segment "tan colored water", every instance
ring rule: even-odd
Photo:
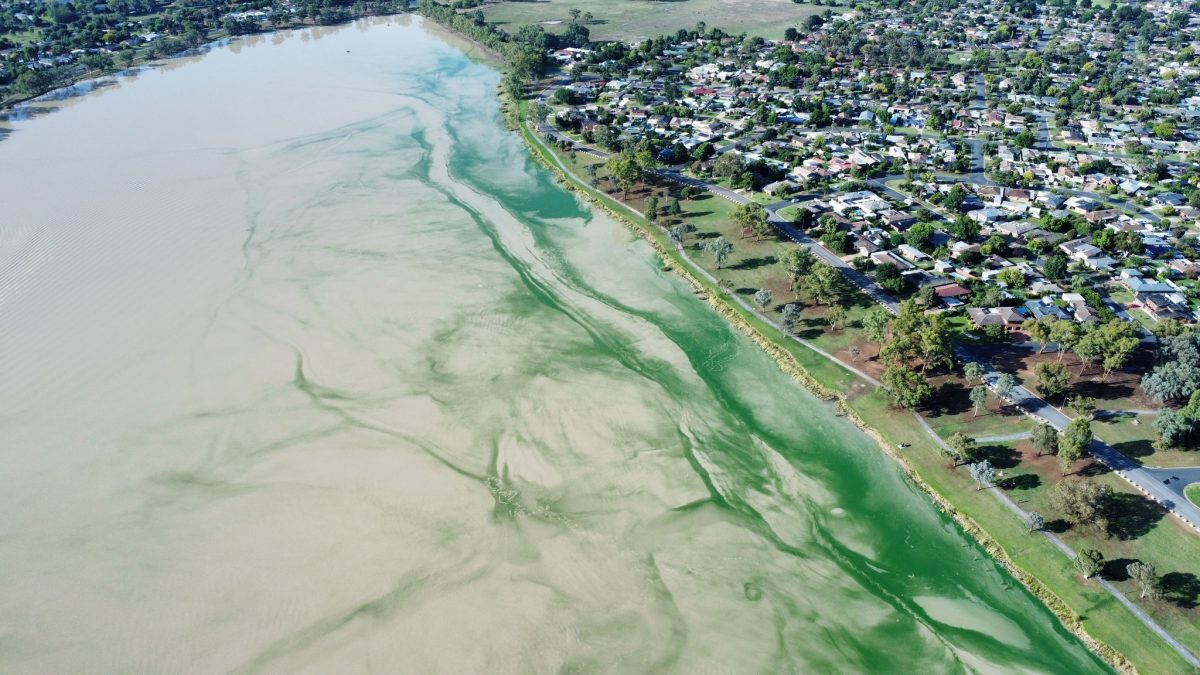
[[[497,672],[1098,671],[1103,667],[914,489],[866,439],[801,390],[674,278],[657,270],[647,247],[555,186],[500,124],[493,90],[499,76],[417,22],[401,18],[256,38],[130,77],[90,95],[48,103],[59,111],[12,121],[0,155],[0,672]]]

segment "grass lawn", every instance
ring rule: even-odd
[[[1108,562],[1102,574],[1182,642],[1194,651],[1200,648],[1200,611],[1197,607],[1200,596],[1200,538],[1116,475],[1096,465],[1082,469],[1082,473],[1098,473],[1086,479],[1099,482],[1112,489],[1114,496],[1109,516],[1110,524],[1107,530],[1068,526],[1056,519],[1056,512],[1050,497],[1052,486],[1063,479],[1056,466],[1048,462],[1038,469],[1042,482],[1026,491],[1024,508],[1037,510],[1045,516],[1051,529],[1064,530],[1059,536],[1075,549],[1093,548],[1101,552]],[[1125,567],[1134,560],[1151,563],[1162,580],[1166,597],[1159,601],[1140,599],[1137,588],[1128,579]]]
[[[587,2],[574,2],[570,0],[539,0],[532,2],[502,2],[481,8],[488,21],[500,23],[504,30],[513,34],[521,25],[540,24],[548,31],[559,32],[565,29],[570,19],[569,10],[575,8],[592,13],[595,18],[587,27],[593,40],[627,40],[652,37],[684,29],[693,30],[699,20],[732,34],[745,33],[766,38],[781,39],[786,28],[798,26],[807,16],[823,12],[827,7],[794,3],[789,0],[678,0],[674,2],[649,2],[642,0],[591,0]],[[830,8],[836,13],[845,12],[845,8]]]
[[[1162,450],[1156,447],[1157,433],[1154,425],[1155,417],[1147,415],[1121,415],[1093,421],[1093,430],[1096,436],[1127,456],[1147,466],[1166,467],[1200,466],[1200,453],[1194,451]]]
[[[1195,505],[1200,506],[1200,483],[1193,483],[1185,487],[1185,495],[1187,499]]]

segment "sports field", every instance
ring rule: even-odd
[[[786,27],[796,26],[807,16],[824,11],[827,7],[794,3],[790,0],[534,0],[536,1],[500,2],[482,8],[488,21],[501,23],[510,32],[525,24],[541,24],[547,31],[558,32],[566,27],[570,19],[569,10],[575,8],[593,15],[593,21],[586,24],[595,40],[625,40],[655,36],[676,31],[681,28],[693,29],[699,20],[711,27],[718,27],[732,34],[744,33],[769,38],[782,38]],[[838,7],[831,10],[841,12],[846,8]]]

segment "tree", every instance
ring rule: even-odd
[[[1045,526],[1045,521],[1042,515],[1036,511],[1030,511],[1025,518],[1028,533],[1042,530]]]
[[[1081,331],[1079,327],[1075,322],[1067,320],[1060,320],[1052,323],[1050,329],[1050,334],[1051,340],[1057,344],[1059,348],[1059,352],[1058,359],[1061,360],[1065,352],[1074,348],[1081,337]]]
[[[1070,376],[1066,366],[1058,363],[1041,363],[1036,365],[1034,370],[1038,383],[1038,390],[1045,397],[1059,397],[1065,394],[1070,380]]]
[[[817,258],[807,247],[801,246],[789,247],[783,255],[782,261],[785,269],[792,280],[794,288],[797,284],[798,280],[810,273],[817,262]]]
[[[1155,426],[1159,436],[1159,447],[1164,448],[1181,448],[1187,446],[1195,431],[1195,422],[1183,413],[1166,408],[1160,410],[1155,421]]]
[[[841,273],[831,266],[822,262],[817,262],[813,267],[810,273],[799,280],[800,289],[818,305],[839,303],[848,291],[845,279]]]
[[[1058,431],[1052,426],[1048,424],[1042,424],[1035,428],[1031,436],[1031,441],[1039,456],[1046,455],[1053,455],[1058,453],[1059,435]]]
[[[1012,396],[1016,383],[1015,377],[1009,373],[1001,373],[997,378],[995,382],[995,388],[997,395],[1003,399],[1008,399]]]
[[[1079,395],[1073,396],[1068,404],[1069,408],[1081,417],[1091,419],[1096,411],[1096,404],[1093,398]]]
[[[794,334],[797,321],[799,320],[801,309],[800,305],[791,303],[784,306],[782,313],[782,323],[786,332],[790,334]]]
[[[1025,277],[1023,272],[1016,267],[1007,267],[999,272],[997,276],[998,280],[1008,288],[1013,289],[1019,289],[1024,287],[1025,283]]]
[[[971,361],[963,365],[963,373],[968,382],[977,380],[982,381],[985,370],[981,363]]]
[[[1056,320],[1052,317],[1042,317],[1042,319],[1028,319],[1023,322],[1023,328],[1028,335],[1035,341],[1039,343],[1038,353],[1042,354],[1047,343],[1051,341],[1051,329],[1052,323]]]
[[[1105,559],[1101,553],[1094,549],[1084,549],[1079,551],[1074,560],[1075,567],[1084,578],[1090,578],[1101,572],[1104,566]]]
[[[682,225],[676,225],[669,230],[668,234],[670,238],[678,247],[683,245],[686,232],[686,228]]]
[[[978,452],[978,447],[975,439],[961,432],[956,432],[947,439],[947,445],[949,448],[950,454],[956,466],[961,463],[968,462],[973,459]]]
[[[1152,564],[1140,562],[1132,562],[1126,568],[1127,573],[1139,588],[1141,599],[1160,600],[1163,594],[1160,581],[1156,574]]]
[[[978,485],[977,491],[992,486],[996,478],[997,472],[991,464],[989,460],[985,459],[969,465],[969,473]]]
[[[563,105],[571,104],[573,97],[573,93],[571,89],[564,87],[562,87],[555,90],[550,99],[552,103]]]
[[[747,232],[754,234],[756,239],[761,239],[773,232],[773,227],[769,223],[767,211],[763,205],[753,202],[748,203],[737,206],[732,215],[734,222],[738,224],[743,238]]]
[[[633,154],[628,152],[621,152],[610,157],[606,164],[607,169],[614,182],[623,192],[623,198],[628,198],[628,191],[637,181],[639,174],[639,170]]]
[[[951,364],[952,345],[950,339],[950,332],[944,315],[940,314],[928,315],[918,334],[919,350],[922,361],[922,370],[934,369]]]
[[[911,409],[919,406],[928,401],[933,395],[933,388],[920,373],[903,364],[897,364],[888,368],[883,375],[882,382],[889,392],[897,406]]]
[[[646,201],[646,218],[652,223],[656,220],[658,213],[658,201],[656,196],[651,195]]]
[[[744,163],[741,157],[738,153],[730,151],[721,154],[715,162],[713,168],[713,175],[717,177],[730,177],[742,172],[744,169]]]
[[[1066,276],[1067,268],[1067,259],[1062,255],[1054,255],[1047,258],[1043,264],[1042,269],[1047,278],[1057,281],[1062,279]]]
[[[836,330],[840,330],[845,324],[847,313],[845,309],[838,305],[831,307],[827,317],[827,319],[831,327]]]
[[[1086,365],[1097,359],[1101,361],[1106,379],[1113,370],[1122,368],[1136,349],[1139,343],[1133,323],[1117,320],[1112,320],[1095,327],[1084,334],[1075,347],[1076,353]]]
[[[974,408],[974,415],[978,416],[979,413],[986,405],[988,393],[987,387],[983,385],[977,385],[970,390],[969,396]]]
[[[773,297],[771,291],[766,288],[761,288],[755,293],[754,298],[755,301],[764,311],[772,301]]]
[[[1051,504],[1061,515],[1066,522],[1080,527],[1091,526],[1103,531],[1107,526],[1107,521],[1104,517],[1104,510],[1112,494],[1111,488],[1102,484],[1087,480],[1075,478],[1061,481],[1051,489]]]
[[[1180,400],[1191,396],[1193,392],[1200,390],[1200,332],[1188,332],[1169,336],[1160,339],[1158,365],[1142,381],[1142,388],[1158,401]]]
[[[1076,418],[1068,425],[1059,443],[1058,457],[1064,473],[1077,461],[1089,455],[1094,436],[1091,428],[1090,421],[1084,418]]]
[[[540,101],[535,101],[531,107],[531,116],[534,122],[538,124],[544,123],[550,114],[550,108]]]
[[[882,344],[886,337],[892,318],[891,314],[885,309],[879,306],[874,306],[865,314],[861,320],[862,327],[866,335],[867,339],[876,344]]]
[[[704,247],[713,254],[718,270],[723,266],[732,250],[732,245],[723,237],[718,237],[709,241]]]

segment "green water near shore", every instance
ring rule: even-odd
[[[675,277],[656,268],[651,248],[556,186],[500,121],[493,69],[468,59],[454,39],[402,17],[254,39],[132,78],[55,113],[18,122],[0,146],[0,373],[0,461],[0,670],[7,672],[129,671],[348,672],[1103,672],[1104,666],[915,488],[863,434],[805,392]]]

